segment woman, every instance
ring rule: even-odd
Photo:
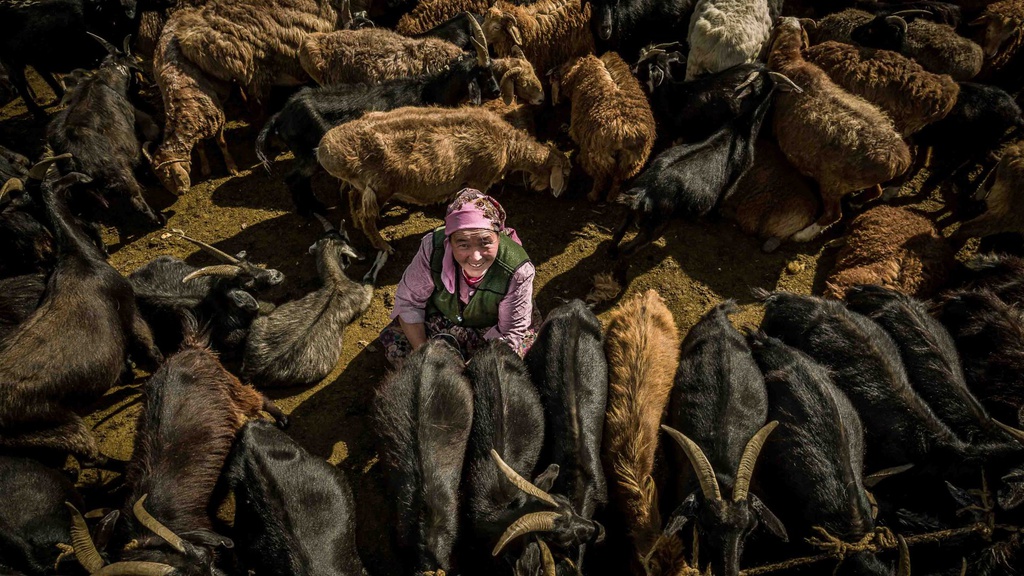
[[[394,365],[430,338],[444,338],[458,347],[466,360],[488,340],[502,339],[522,356],[532,344],[541,318],[533,306],[532,294],[535,269],[514,230],[505,226],[505,212],[496,200],[475,189],[462,189],[446,211],[445,225],[425,235],[413,262],[407,267],[397,289],[391,324],[383,330],[380,337],[387,359]]]

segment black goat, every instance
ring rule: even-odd
[[[124,368],[129,347],[154,366],[163,358],[153,343],[149,327],[137,312],[131,284],[108,264],[98,248],[88,239],[58,196],[72,184],[88,180],[85,175],[73,173],[56,180],[43,181],[48,169],[59,158],[49,158],[33,167],[26,185],[27,193],[44,208],[46,222],[53,232],[57,247],[57,263],[47,281],[45,296],[39,307],[19,329],[8,337],[0,354],[0,382],[16,383],[0,397],[0,446],[65,450],[90,460],[100,456],[90,430],[71,407],[88,405],[116,383]]]
[[[393,503],[395,533],[408,573],[442,570],[450,572],[453,566],[453,549],[458,533],[460,496],[459,487],[466,447],[472,423],[473,412],[471,387],[463,372],[463,364],[457,352],[443,341],[431,340],[408,356],[397,371],[387,377],[377,393],[374,405],[374,415],[381,438],[381,459],[387,473],[390,499]]]
[[[351,489],[344,473],[320,458],[311,455],[286,434],[265,421],[250,421],[242,429],[223,473],[236,496],[234,541],[247,567],[260,574],[271,576],[300,576],[326,574],[341,576],[361,576],[365,573],[356,547],[355,530],[355,508]]]
[[[697,0],[585,0],[584,4],[592,4],[591,28],[600,53],[609,50],[613,50],[620,54],[628,63],[635,61],[643,47],[650,43],[670,42],[685,38]]]
[[[790,532],[801,537],[820,536],[811,530],[816,525],[844,541],[857,541],[874,530],[872,507],[864,485],[864,434],[860,417],[845,395],[833,383],[827,369],[802,352],[762,333],[754,333],[749,337],[753,356],[764,375],[768,399],[768,418],[779,423],[778,428],[764,446],[762,468],[760,477],[766,500],[777,509]],[[887,575],[892,572],[873,554],[861,552],[847,558],[836,573],[843,576]],[[902,549],[898,575],[909,575],[909,560]]]
[[[734,66],[717,73],[702,76],[690,81],[671,78],[665,79],[649,96],[657,121],[659,139],[666,141],[682,140],[687,143],[699,142],[712,136],[726,124],[748,114],[760,105],[776,83],[791,88],[784,75],[769,71],[760,62]]]
[[[1017,444],[969,444],[961,440],[911,387],[897,345],[885,330],[866,317],[848,310],[839,302],[783,292],[762,295],[767,305],[761,327],[764,331],[801,350],[834,371],[836,385],[847,394],[865,422],[868,453],[873,468],[887,468],[911,463],[931,466],[947,474],[970,469],[989,457],[1013,456],[1022,452]]]
[[[268,411],[284,426],[287,419],[270,401],[226,371],[198,334],[193,320],[186,325],[184,347],[155,372],[145,387],[144,406],[138,421],[132,458],[126,476],[129,496],[114,538],[117,550],[133,539],[138,543],[121,554],[120,561],[126,564],[142,562],[174,567],[182,575],[222,575],[214,565],[216,547],[231,547],[231,541],[213,532],[211,518],[214,490],[237,433],[248,418],[257,416],[262,409]],[[163,572],[138,571],[131,574],[167,574]]]
[[[62,549],[71,545],[71,516],[64,503],[69,503],[80,508],[83,502],[71,482],[57,470],[47,467],[33,459],[0,454],[0,491],[9,505],[0,506],[0,570],[4,573],[39,575],[52,573]]]
[[[58,164],[64,174],[75,170],[93,178],[88,186],[94,191],[92,195],[106,205],[108,193],[128,198],[134,210],[146,217],[153,225],[162,226],[167,220],[151,208],[142,196],[142,186],[135,180],[134,171],[141,161],[141,149],[135,130],[135,109],[128,99],[128,89],[135,75],[135,66],[128,52],[128,38],[124,44],[125,53],[121,53],[106,41],[96,37],[109,52],[98,71],[79,83],[67,96],[68,106],[53,117],[47,127],[47,142],[57,154],[70,153],[74,157]]]
[[[24,178],[31,166],[30,160],[26,157],[4,147],[0,146],[0,185],[6,184],[11,178]],[[1,200],[4,194],[0,194]]]
[[[46,274],[36,273],[10,277],[0,279],[0,348],[4,347],[3,343],[9,336],[17,331],[19,325],[36,311],[41,303],[46,286]]]
[[[281,305],[268,314],[258,318],[251,324],[246,342],[241,373],[248,380],[262,386],[283,386],[307,384],[322,380],[333,370],[341,355],[343,330],[366,311],[371,303],[377,274],[387,259],[387,252],[381,251],[370,269],[358,284],[344,274],[350,258],[358,258],[342,223],[339,230],[317,214],[326,231],[308,250],[316,258],[316,266],[323,286],[301,298]]]
[[[269,313],[274,306],[257,300],[255,296],[284,282],[284,274],[274,269],[265,269],[250,263],[243,252],[235,256],[231,256],[212,246],[184,235],[183,231],[175,229],[172,234],[199,246],[202,250],[227,263],[198,269],[174,257],[160,256],[129,275],[141,313],[153,330],[158,346],[166,353],[172,353],[179,348],[182,338],[181,330],[183,314],[187,312],[195,316],[200,323],[209,326],[211,345],[226,360],[240,360],[250,325],[259,313]]]
[[[295,157],[295,167],[284,177],[299,214],[325,213],[325,207],[316,199],[311,186],[311,178],[319,168],[315,151],[327,130],[373,111],[385,111],[412,105],[456,107],[470,99],[475,90],[488,99],[496,98],[500,94],[489,67],[480,67],[476,56],[467,55],[452,63],[448,69],[431,76],[423,76],[393,80],[379,84],[350,84],[304,89],[289,98],[282,110],[270,118],[257,137],[256,144],[257,155],[265,166],[269,165],[266,149],[267,138],[273,134],[279,136]]]
[[[964,287],[973,290],[988,290],[1008,305],[1020,307],[1024,302],[1024,259],[1017,256],[1005,254],[996,254],[992,255],[979,255],[967,263],[969,279]]]
[[[995,294],[986,290],[974,291],[961,290],[945,294],[940,301],[937,315],[953,337],[962,362],[967,384],[995,418],[1024,426],[1024,319],[1018,311],[1000,300]]]
[[[567,527],[570,531],[552,531],[547,539],[549,543],[557,544],[560,552],[582,569],[586,543],[604,540],[604,527],[590,520],[607,501],[607,487],[601,460],[601,445],[608,384],[608,368],[604,350],[604,340],[600,322],[581,300],[573,300],[551,311],[541,328],[536,340],[524,359],[530,374],[540,394],[545,420],[545,437],[540,461],[559,466],[560,472],[550,491],[565,496],[576,516]]]
[[[946,329],[936,320],[929,315],[923,304],[904,294],[879,286],[856,286],[847,291],[845,298],[848,308],[873,320],[886,330],[898,347],[911,386],[928,404],[936,414],[963,440],[968,443],[1009,441],[1005,430],[991,418],[978,400],[968,389],[954,342]]]
[[[0,277],[7,277],[51,270],[55,259],[55,249],[53,235],[42,222],[44,218],[41,207],[26,193],[21,179],[11,179],[6,182],[0,190],[0,243],[8,247],[3,258],[0,262]]]
[[[857,0],[852,3],[854,7],[870,12],[878,16],[885,16],[897,14],[901,12],[911,11],[937,22],[947,24],[954,28],[958,27],[962,19],[963,7],[953,3],[930,0],[913,0],[894,2],[890,2],[875,0]]]
[[[761,524],[779,539],[788,540],[784,526],[750,489],[752,474],[762,446],[777,423],[766,423],[768,408],[764,382],[745,339],[731,324],[728,315],[738,310],[734,301],[727,301],[710,310],[689,332],[682,345],[681,357],[670,399],[666,430],[682,448],[682,452],[670,450],[676,476],[677,494],[687,495],[668,522],[666,533],[675,533],[695,518],[702,537],[702,559],[710,562],[712,572],[722,576],[738,576],[745,539]],[[687,459],[692,464],[694,475],[685,474]]]
[[[463,12],[431,29],[421,33],[411,35],[410,38],[437,38],[453,44],[466,51],[474,51],[474,46],[472,42],[473,34],[469,18],[476,20],[477,24],[482,25],[484,18],[482,14],[472,14],[468,12]]]
[[[773,89],[763,91],[757,106],[747,115],[732,119],[702,142],[675,146],[658,155],[619,198],[619,202],[629,206],[628,214],[613,236],[609,256],[624,259],[618,273],[624,276],[631,257],[641,249],[652,243],[663,234],[673,216],[700,217],[710,212],[723,196],[727,195],[753,163],[755,142],[766,114],[770,106]],[[634,222],[641,230],[619,253],[619,245],[626,232]]]
[[[30,65],[38,72],[60,99],[64,94],[63,86],[54,78],[53,73],[67,73],[77,68],[93,68],[103,59],[106,52],[87,35],[87,31],[109,38],[121,38],[132,32],[136,5],[135,0],[25,0],[0,3],[0,60],[7,69],[12,83],[24,101],[29,111],[39,117],[46,116],[41,107],[34,101],[25,78],[25,68]]]

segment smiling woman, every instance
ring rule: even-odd
[[[396,365],[407,355],[431,338],[443,338],[458,348],[466,360],[488,340],[502,339],[523,356],[534,340],[541,319],[532,302],[535,269],[514,230],[505,226],[505,212],[496,200],[476,190],[469,188],[462,190],[446,211],[445,224],[424,236],[414,260],[407,268],[397,289],[391,323],[380,334],[388,361]]]

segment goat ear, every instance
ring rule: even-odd
[[[359,254],[353,247],[345,243],[340,250],[341,254],[357,260],[362,260],[365,258]]]
[[[789,541],[787,532],[783,524],[757,496],[753,494],[748,494],[748,500],[752,508],[760,521],[765,527],[770,532],[784,542]]]
[[[210,530],[201,529],[193,531],[181,533],[181,537],[191,543],[202,546],[206,546],[212,548],[222,547],[226,549],[231,549],[235,547],[233,541],[229,538],[216,533]]]
[[[501,96],[506,105],[511,105],[515,99],[515,78],[512,71],[509,71],[504,74],[499,83]]]
[[[672,535],[682,530],[688,522],[696,516],[697,506],[697,493],[695,492],[689,495],[676,509],[666,524],[663,533],[666,535]]]
[[[805,29],[801,28],[802,43],[801,50],[806,49],[810,47],[810,43],[808,34]]]
[[[98,550],[105,550],[118,520],[120,516],[120,510],[113,510],[104,516],[97,525],[94,531],[93,540]]]
[[[565,186],[565,181],[561,166],[554,166],[550,174],[549,182],[553,195],[557,198],[564,192]]]
[[[234,305],[240,309],[252,312],[259,310],[259,305],[256,299],[249,293],[243,290],[233,290],[228,293]]]
[[[479,106],[481,104],[482,100],[481,90],[477,81],[472,79],[468,86],[469,99],[471,103],[475,106]]]
[[[558,476],[560,470],[558,464],[552,464],[547,467],[547,469],[535,478],[533,482],[534,486],[545,492],[549,492]]]

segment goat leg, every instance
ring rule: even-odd
[[[151,328],[136,308],[133,314],[131,329],[129,340],[131,353],[135,356],[145,360],[146,364],[144,368],[152,373],[164,360],[163,355],[155,343],[153,334]]]
[[[823,213],[816,222],[810,225],[793,235],[792,239],[797,242],[806,242],[813,239],[826,229],[840,220],[842,216],[842,209],[839,195],[826,190],[822,190],[821,196],[823,204]]]
[[[142,189],[133,176],[128,175],[124,184],[125,190],[130,200],[131,204],[135,210],[146,217],[153,224],[158,227],[163,227],[166,223],[166,218],[160,213],[153,210],[142,196]]]
[[[311,178],[317,166],[315,162],[310,167],[308,161],[302,160],[297,168],[289,172],[285,178],[285,182],[290,192],[298,214],[305,217],[309,217],[316,213],[326,215],[326,206],[317,199],[313,191]]]
[[[229,174],[233,175],[237,175],[239,171],[235,162],[228,148],[224,135],[224,126],[221,126],[216,135],[215,141],[223,156]]]
[[[587,196],[588,200],[595,203],[600,201],[601,197],[601,191],[604,187],[607,179],[604,175],[599,174],[594,176],[593,180],[593,184],[591,189]]]
[[[65,86],[54,76],[52,72],[43,72],[39,74],[55,94],[57,102],[61,101],[65,94]]]
[[[261,395],[263,404],[261,409],[272,416],[280,429],[286,429],[289,424],[289,418],[274,402],[265,396]]]
[[[617,259],[619,256],[619,246],[625,234],[635,221],[637,212],[630,210],[621,224],[614,234],[612,240],[612,244],[607,253],[610,259]]]

